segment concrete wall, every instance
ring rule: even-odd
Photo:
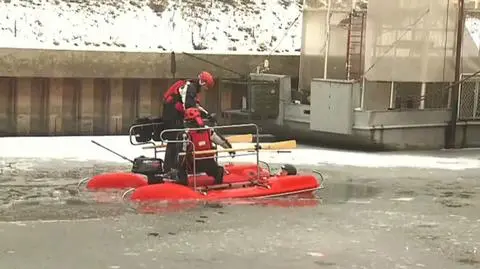
[[[412,149],[442,149],[445,145],[446,124],[444,125],[426,125],[423,127],[417,127],[390,129],[372,129],[368,130],[364,129],[355,131],[356,137],[361,138],[366,141],[370,141],[371,145],[381,145],[386,148],[399,150]],[[461,148],[480,147],[480,126],[478,122],[459,122],[457,126],[456,141],[456,146]]]
[[[377,128],[382,126],[385,128],[396,126],[426,124],[443,124],[449,121],[450,115],[450,110],[444,109],[433,109],[427,110],[400,111],[354,111],[355,123],[354,128],[372,127],[373,126]]]
[[[145,53],[53,50],[0,48],[0,135],[62,135],[93,134],[97,135],[127,133],[129,126],[136,117],[152,115],[157,116],[161,115],[161,95],[174,80],[170,69],[172,57],[170,53]],[[254,72],[256,65],[262,65],[266,56],[256,55],[224,55],[196,54],[193,58],[184,54],[175,54],[176,71],[175,78],[194,78],[200,70],[208,70],[218,78],[238,78],[237,74],[221,69],[218,65],[245,74]],[[270,72],[298,77],[299,56],[269,56]],[[221,108],[229,107],[236,95],[219,96],[219,80],[216,87],[200,96],[203,104],[209,111],[218,113]],[[198,57],[207,61],[202,61],[194,57]]]
[[[0,76],[15,77],[36,77],[59,78],[67,77],[86,78],[172,78],[170,69],[171,63],[171,53],[145,53],[123,52],[79,51],[0,48]],[[224,55],[196,54],[195,56],[241,73],[247,73],[254,72],[256,65],[262,65],[266,56],[256,55]],[[201,69],[210,70],[215,76],[224,78],[237,77],[237,75],[210,64],[183,54],[175,54],[176,66],[176,77],[195,77]],[[270,73],[283,74],[298,78],[299,56],[269,56]]]
[[[443,110],[404,111],[355,111],[354,114],[355,119],[354,134],[370,141],[375,144],[384,144],[387,148],[400,149],[436,149],[443,148],[445,143],[445,130],[450,114],[450,110]],[[457,129],[457,144],[462,145],[462,131]]]
[[[458,144],[462,147],[480,147],[480,124],[479,122],[471,121],[463,121],[458,123],[457,130],[457,138]]]
[[[149,116],[160,116],[162,109],[161,96],[173,80],[166,79],[77,78],[41,78],[23,77],[19,78],[5,77],[0,77],[0,135],[83,135],[126,134],[130,125],[136,117]],[[205,93],[200,97],[210,111],[215,112],[217,106],[215,98],[205,98]],[[217,87],[207,94],[215,97],[218,92]]]

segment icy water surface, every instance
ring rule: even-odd
[[[9,159],[1,161],[0,178],[0,268],[90,268],[247,268],[480,268],[480,227],[478,169],[455,171],[397,168],[387,169],[324,166],[314,167],[323,171],[326,178],[326,188],[317,192],[316,205],[291,206],[240,204],[216,204],[202,205],[178,211],[158,214],[141,214],[121,201],[98,203],[93,195],[77,191],[76,184],[79,179],[101,172],[128,169],[127,165],[61,161]]]

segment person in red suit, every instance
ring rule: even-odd
[[[165,129],[180,129],[184,128],[185,111],[189,108],[198,108],[208,119],[210,115],[200,104],[198,96],[201,91],[213,88],[215,84],[213,76],[209,72],[201,71],[196,79],[186,80],[179,80],[172,85],[170,87],[165,93],[163,97],[163,111],[162,116]],[[176,167],[179,146],[178,143],[167,143],[164,160],[164,170],[167,172]],[[170,140],[181,140],[179,136],[178,132],[166,132],[163,138]]]
[[[182,150],[188,154],[182,156],[178,165],[178,183],[184,185],[188,185],[188,172],[193,173],[199,173],[204,172],[209,176],[214,177],[214,184],[222,184],[223,182],[224,168],[218,164],[215,158],[216,156],[215,152],[208,152],[195,155],[195,171],[193,171],[193,149],[197,152],[202,151],[206,151],[215,149],[214,144],[219,145],[224,148],[232,148],[232,145],[223,137],[215,132],[211,129],[202,129],[198,130],[188,130],[188,138],[192,143],[185,144]],[[207,127],[202,118],[200,110],[197,108],[188,108],[185,113],[185,121],[186,127],[193,128],[198,128]],[[235,152],[231,152],[231,155],[234,156]]]

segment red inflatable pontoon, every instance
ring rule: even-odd
[[[163,171],[163,161],[156,158],[157,152],[156,148],[165,146],[154,146],[155,158],[148,158],[141,156],[132,161],[133,167],[131,172],[119,172],[100,174],[89,179],[86,185],[87,189],[93,191],[102,191],[114,189],[128,189],[124,194],[124,198],[128,196],[130,200],[139,202],[148,201],[183,201],[187,200],[212,201],[249,198],[263,198],[295,195],[312,193],[320,188],[321,184],[314,175],[304,174],[297,174],[295,167],[294,172],[286,174],[272,175],[269,168],[259,167],[259,150],[281,150],[295,148],[297,144],[295,140],[260,145],[257,138],[256,145],[247,148],[237,149],[213,150],[218,156],[218,152],[241,151],[255,152],[258,161],[254,164],[225,164],[223,185],[213,185],[214,179],[204,174],[190,175],[188,186],[173,183]],[[189,132],[188,128],[162,131],[180,131]],[[128,159],[93,141],[96,144],[128,160]],[[208,152],[197,152],[193,150],[192,156]],[[185,143],[185,141],[170,141],[168,143]],[[131,138],[133,133],[130,131],[130,141],[134,145]],[[217,127],[206,127],[212,129]],[[87,180],[82,180],[79,184]],[[257,129],[258,135],[258,127],[254,125]],[[246,125],[238,125],[243,127]]]
[[[193,189],[194,188],[172,183],[168,183],[149,185],[136,188],[129,198],[134,201],[157,201],[202,200],[213,201],[243,198],[265,198],[270,197],[285,196],[316,191],[320,186],[316,177],[312,175],[290,175],[288,176],[272,176],[264,179],[259,182],[251,182],[247,181],[230,184],[215,185]]]
[[[113,172],[109,173],[105,173],[97,175],[89,179],[86,186],[88,190],[99,191],[115,189],[124,189],[137,188],[143,186],[148,185],[147,179],[144,175],[132,172]],[[225,170],[224,181],[225,184],[244,182],[248,182],[249,178],[256,177],[257,171],[257,165],[253,164],[227,164],[223,166]],[[196,186],[204,186],[213,185],[214,179],[211,177],[204,174],[200,174],[196,176]],[[260,167],[260,175],[264,177],[269,175],[269,171],[264,168]],[[189,175],[189,186],[194,186],[194,175]]]

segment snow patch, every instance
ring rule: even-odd
[[[92,160],[114,162],[124,162],[126,161],[92,143],[91,139],[131,159],[141,155],[153,156],[153,150],[143,150],[141,146],[133,146],[128,141],[128,136],[98,136],[92,137],[84,136],[82,137],[12,137],[0,138],[1,157],[8,158],[12,157],[46,159],[68,159],[82,161]],[[286,163],[297,165],[309,165],[316,166],[324,164],[361,167],[382,168],[404,167],[458,170],[480,168],[480,160],[467,158],[451,158],[427,156],[410,155],[398,153],[386,154],[354,152],[317,148],[300,145],[290,153],[281,153],[260,151],[260,160],[275,164]],[[235,157],[233,161],[250,162],[255,162],[256,155]],[[220,162],[227,162],[233,159],[223,157]],[[242,144],[234,144],[234,147],[246,147]],[[163,158],[163,151],[158,157]]]
[[[227,54],[276,54],[299,55],[301,45],[302,21],[302,0],[212,0],[208,1],[194,0],[14,0],[0,1],[0,47],[50,49],[117,51],[144,52],[179,52]],[[465,26],[475,43],[480,49],[480,22],[479,18],[467,17]],[[333,8],[346,8],[350,6],[350,1],[332,0]],[[326,6],[326,0],[311,0],[306,3],[315,8]],[[355,7],[365,9],[368,1],[358,0]],[[466,5],[472,5],[473,1],[467,1]]]

